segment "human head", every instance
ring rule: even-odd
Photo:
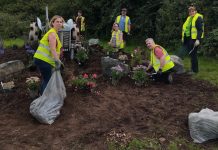
[[[153,49],[155,45],[155,43],[153,39],[151,38],[147,38],[145,41],[146,45],[149,49]]]
[[[197,12],[196,7],[194,5],[190,5],[188,8],[189,16],[194,16]]]
[[[61,28],[63,28],[64,19],[60,16],[59,15],[55,15],[55,17],[54,15],[50,21],[50,24],[49,22],[50,27],[55,28],[58,30]]]
[[[121,10],[121,14],[124,15],[128,14],[127,13],[127,9],[126,8],[122,8]]]
[[[116,32],[119,28],[119,24],[118,23],[114,23],[113,26],[113,30],[116,30]]]
[[[80,10],[78,10],[78,16],[82,16],[82,11]]]

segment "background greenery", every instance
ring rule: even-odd
[[[181,1],[175,0],[137,0],[133,1],[129,0],[70,0],[31,0],[27,1],[21,0],[9,0],[5,1],[1,0],[0,3],[1,8],[0,13],[0,35],[4,37],[4,38],[16,36],[20,37],[28,35],[30,22],[35,20],[37,16],[45,23],[45,6],[48,5],[49,11],[49,18],[56,14],[63,16],[67,20],[76,16],[78,9],[82,9],[87,22],[87,35],[103,39],[110,39],[111,27],[117,15],[119,15],[121,7],[128,7],[128,15],[130,16],[132,24],[131,38],[137,44],[141,45],[147,37],[153,37],[157,42],[173,51],[177,50],[181,44],[181,28],[187,16],[187,8],[190,3],[195,3],[199,12],[204,15],[205,25],[205,37],[200,51],[202,55],[213,56],[218,56],[218,51],[216,47],[218,46],[218,1],[214,0],[203,0],[205,1],[197,0],[185,0]]]

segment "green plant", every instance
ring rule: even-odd
[[[29,90],[33,91],[37,91],[39,88],[39,83],[40,79],[37,77],[29,77],[31,78],[26,78],[26,83]]]
[[[95,74],[91,74],[89,75],[85,73],[85,74],[77,76],[76,78],[72,80],[72,84],[75,88],[75,90],[79,90],[77,89],[84,90],[88,90],[92,91],[96,86],[96,81],[97,75]]]
[[[86,49],[82,47],[81,48],[77,50],[77,52],[75,56],[76,60],[80,63],[84,63],[87,59],[88,61],[89,56],[88,58],[88,53]]]
[[[136,65],[142,64],[142,52],[140,48],[140,47],[136,48],[135,48],[131,54],[132,58],[130,63],[131,67],[135,66]]]
[[[135,80],[135,84],[138,86],[141,86],[145,84],[148,80],[148,76],[147,76],[145,71],[146,69],[146,67],[142,65],[138,65],[138,66],[133,68],[133,72],[132,79]]]
[[[111,68],[111,73],[112,83],[113,85],[117,85],[117,84],[122,77],[124,76],[124,71],[123,73],[124,69],[119,65],[116,66]]]

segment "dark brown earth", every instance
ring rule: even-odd
[[[30,115],[29,110],[30,104],[33,100],[28,96],[25,81],[26,78],[34,75],[40,75],[36,72],[31,72],[27,69],[13,79],[16,85],[15,92],[5,93],[0,93],[0,149],[3,150],[54,150],[82,149],[93,150],[101,150],[108,149],[106,141],[111,131],[120,132],[124,133],[132,138],[151,138],[158,139],[163,138],[167,140],[160,143],[165,150],[170,141],[179,138],[185,139],[186,143],[192,143],[189,133],[188,124],[188,115],[192,112],[198,112],[204,108],[209,108],[213,110],[218,110],[218,88],[213,86],[206,82],[194,80],[189,76],[185,75],[174,75],[174,82],[171,86],[163,83],[151,83],[146,87],[136,87],[131,79],[125,78],[116,86],[112,86],[108,78],[103,77],[101,73],[100,58],[102,54],[98,52],[93,52],[91,58],[85,67],[78,67],[75,63],[69,62],[65,62],[65,69],[63,77],[67,91],[67,97],[64,105],[61,110],[61,114],[52,125],[47,125],[41,124]],[[97,81],[97,90],[101,94],[75,92],[69,83],[70,79],[79,72],[96,73],[99,77]],[[6,62],[10,60],[20,59],[27,63],[26,53],[24,49],[12,50],[7,49],[4,56],[0,56],[0,63]],[[218,142],[214,140],[197,146],[199,146],[204,149],[209,149],[212,147],[218,147]]]

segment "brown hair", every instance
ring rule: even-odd
[[[191,10],[196,11],[196,6],[195,8],[194,4],[190,4],[192,5],[189,5],[188,10],[190,11]]]
[[[51,26],[49,27],[53,27],[53,23],[54,23],[56,19],[60,18],[63,22],[64,23],[65,22],[63,18],[64,17],[58,16],[60,15],[55,15],[55,17],[54,15],[50,21],[49,25]]]

